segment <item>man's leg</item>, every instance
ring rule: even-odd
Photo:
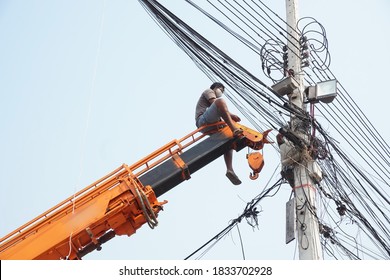
[[[233,132],[239,128],[235,125],[235,123],[232,119],[225,100],[221,98],[217,99],[214,102],[217,107],[220,114],[223,120],[224,120],[231,130]]]
[[[224,154],[224,158],[227,169],[226,175],[229,179],[234,185],[238,185],[242,183],[235,173],[233,169],[232,160],[233,162],[233,149],[231,149]]]

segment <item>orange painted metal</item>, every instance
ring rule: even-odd
[[[147,171],[167,160],[173,158],[178,167],[183,170],[183,176],[188,179],[190,175],[185,173],[186,165],[181,159],[180,155],[184,149],[201,140],[206,134],[200,133],[203,128],[198,129],[178,140],[174,140],[137,162],[130,166],[124,164],[105,176],[53,207],[37,217],[0,239],[0,259],[79,259],[86,254],[95,249],[99,249],[101,244],[116,235],[133,235],[139,227],[146,223],[151,224],[149,219],[157,216],[162,207],[167,201],[159,202],[154,192],[150,186],[143,186],[138,178]],[[246,145],[254,149],[261,149],[268,140],[260,133],[242,126]],[[229,128],[225,127],[221,131],[228,136],[232,136]]]
[[[133,175],[129,174],[127,166],[123,165],[108,175],[97,181],[78,193],[57,205],[33,220],[1,239],[0,254],[0,259],[79,259],[78,253],[92,242],[98,245],[98,239],[112,229],[116,235],[131,235],[147,221],[141,209],[139,199],[135,191],[136,187],[145,194],[152,208],[156,215],[162,209],[162,205],[167,202],[158,202],[150,186],[142,186]]]
[[[253,152],[247,155],[248,164],[253,171],[253,173],[251,173],[249,177],[253,180],[257,179],[264,165],[264,160],[262,154],[259,152]]]
[[[182,159],[181,157],[176,154],[172,156],[173,161],[176,165],[176,166],[182,170],[181,175],[183,180],[187,180],[191,178],[189,170],[187,165]]]
[[[151,186],[142,186],[137,178],[152,168],[160,164],[174,155],[182,153],[183,149],[202,139],[205,135],[198,129],[178,140],[173,140],[144,158],[130,166],[124,164],[102,178],[83,189],[12,232],[0,239],[0,259],[80,259],[79,252],[92,243],[99,249],[98,239],[113,230],[116,235],[132,235],[142,225],[147,222],[141,206],[142,202],[137,194],[136,187],[145,194],[155,214],[159,212],[166,201],[158,202]]]

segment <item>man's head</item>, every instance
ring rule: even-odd
[[[210,89],[214,90],[215,89],[219,88],[223,91],[225,88],[223,84],[219,82],[214,82],[210,87]]]
[[[216,95],[218,98],[222,96],[222,92],[223,93],[225,88],[223,84],[219,82],[217,82],[213,83],[210,87],[210,89],[214,90],[216,94]]]

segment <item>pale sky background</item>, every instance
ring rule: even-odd
[[[172,140],[182,137],[195,129],[194,108],[201,92],[213,83],[195,65],[161,30],[144,10],[138,1],[132,0],[93,1],[1,0],[0,5],[0,203],[0,237],[5,235],[125,163],[130,165]],[[226,179],[223,158],[219,159],[192,175],[191,179],[160,197],[169,201],[159,216],[159,226],[152,231],[146,224],[131,237],[117,237],[103,245],[102,251],[89,254],[83,259],[183,259],[228,225],[230,221],[241,214],[247,202],[259,194],[270,179],[272,184],[278,177],[271,177],[279,162],[279,156],[273,148],[265,147],[265,166],[257,181],[250,181],[244,150],[234,154],[234,164],[243,184],[235,187]],[[330,68],[374,126],[389,143],[390,137],[387,112],[390,102],[388,80],[390,33],[390,2],[386,0],[328,0],[299,0],[299,15],[315,17],[326,29],[332,61]],[[246,259],[292,260],[298,257],[296,242],[285,245],[285,204],[290,196],[291,188],[284,184],[275,197],[265,199],[260,203],[259,229],[253,229],[243,221],[240,225]],[[238,233],[235,229],[206,255],[204,259],[242,259],[241,247]],[[182,1],[167,1],[160,1],[186,21],[196,22],[196,18],[190,16],[192,9]],[[285,15],[284,0],[264,0],[283,19]],[[197,22],[201,33],[207,30],[212,40],[223,44],[223,38],[201,22]],[[270,86],[272,82],[264,77],[259,59],[258,69],[253,72]],[[242,124],[251,126],[244,118]]]

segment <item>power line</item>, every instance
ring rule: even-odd
[[[342,86],[339,90],[339,96],[334,104],[321,106],[318,110],[331,127],[335,129],[366,163],[369,169],[381,179],[369,178],[367,172],[363,170],[349,158],[327,131],[311,116],[290,106],[285,98],[278,96],[273,90],[257,77],[187,24],[156,1],[144,1],[140,1],[151,16],[171,39],[178,45],[211,80],[221,80],[228,86],[227,96],[255,127],[265,131],[264,125],[275,129],[285,125],[286,121],[282,115],[294,114],[306,122],[311,123],[318,134],[312,139],[311,148],[316,153],[322,152],[323,157],[320,162],[324,169],[324,184],[339,205],[346,204],[350,216],[360,230],[378,248],[378,252],[366,255],[375,256],[375,254],[389,256],[389,230],[390,224],[388,214],[389,199],[385,189],[381,188],[381,184],[389,186],[385,178],[389,178],[388,164],[389,146],[369,121],[365,115],[360,114],[361,110]],[[283,24],[287,24],[260,1],[258,2],[266,7],[255,12],[252,8],[241,9],[243,5],[235,6],[229,2],[229,13],[236,16],[245,14],[246,23],[239,25],[231,20],[225,21],[218,19],[202,8],[187,0],[187,2],[222,28],[257,55],[256,50],[260,50],[262,45],[250,33],[260,34],[261,41],[265,44],[267,40],[274,39],[281,42],[286,31],[275,23],[278,19]],[[307,35],[311,33],[323,36],[322,40],[316,39],[320,46],[319,48],[312,46],[314,67],[304,70],[310,80],[309,84],[325,80],[331,77],[335,78],[328,66],[330,59],[326,36],[323,26],[319,25],[320,31],[310,31],[306,25],[302,31]],[[253,21],[249,21],[249,17],[259,16],[260,11],[264,14],[261,18],[276,28],[277,34],[270,32],[262,32]],[[223,18],[230,17],[222,9],[227,6],[218,1],[221,5],[212,4],[212,9],[222,14]],[[344,248],[340,243],[340,249],[352,258],[357,257],[352,253],[354,244]],[[366,132],[360,131],[360,126],[374,136],[370,141],[365,136]],[[325,62],[317,53],[321,50],[325,50]],[[228,26],[229,22],[236,28],[236,32]],[[272,53],[273,59],[277,62],[279,58]],[[312,24],[317,21],[309,18]],[[376,145],[373,150],[370,145]],[[336,239],[333,244],[339,244]],[[266,8],[270,12],[264,12]],[[370,217],[370,223],[366,216]],[[326,213],[331,216],[331,212]],[[354,201],[349,196],[353,197]]]
[[[260,203],[261,200],[267,197],[271,197],[275,195],[278,191],[282,183],[282,179],[280,179],[270,187],[265,189],[258,195],[249,202],[247,204],[242,214],[236,218],[231,221],[228,226],[215,235],[209,240],[184,259],[187,260],[192,257],[199,252],[209,246],[200,256],[201,258],[206,253],[219,241],[225,236],[235,227],[245,219],[252,227],[258,224],[257,216],[260,212],[258,211],[256,206]],[[253,219],[256,223],[249,222],[249,219]],[[272,191],[276,191],[275,192],[271,194]]]

